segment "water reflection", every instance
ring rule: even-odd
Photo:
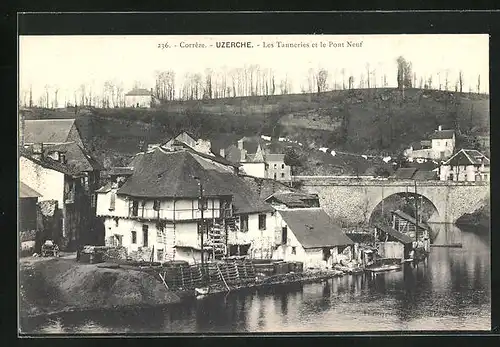
[[[200,332],[337,331],[394,330],[490,330],[490,255],[489,236],[463,231],[453,226],[437,225],[435,242],[462,242],[464,248],[432,248],[428,260],[416,266],[407,265],[400,271],[383,273],[376,276],[362,275],[344,276],[317,283],[285,287],[278,287],[217,295],[165,308],[75,313],[22,321],[23,330],[44,333],[163,332],[165,333]]]

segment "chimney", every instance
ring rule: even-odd
[[[224,158],[225,158],[225,150],[226,149],[222,148],[220,150],[220,156]]]
[[[438,131],[442,131],[442,127],[440,124],[438,127]]]

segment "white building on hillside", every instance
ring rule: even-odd
[[[404,155],[410,159],[422,158],[432,160],[445,160],[451,157],[455,148],[455,134],[454,130],[443,130],[440,125],[437,130],[432,134],[430,135],[428,140],[424,140],[419,143],[411,145],[409,149],[405,150]]]
[[[442,165],[439,167],[439,174],[440,180],[465,181],[490,181],[490,160],[482,153],[476,150],[463,149],[458,152]]]
[[[151,90],[137,88],[132,90],[125,94],[125,107],[150,108],[153,101],[153,94],[152,90]]]

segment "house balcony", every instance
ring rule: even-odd
[[[249,244],[252,242],[252,238],[250,236],[248,232],[234,231],[229,231],[228,234],[228,244],[231,245],[240,245]]]

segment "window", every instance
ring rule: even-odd
[[[283,169],[285,168],[285,164],[283,163],[281,166],[282,170]]]
[[[277,167],[277,164],[274,164],[274,169],[278,168]]]
[[[296,255],[296,247],[294,247],[296,246],[292,247],[291,252],[292,255]]]
[[[240,218],[240,228],[241,232],[248,232],[248,215],[241,215]]]
[[[116,208],[115,207],[116,196],[115,192],[111,192],[110,199],[110,201],[109,210],[112,211]]]
[[[287,228],[286,226],[282,228],[282,245],[288,244],[287,243]]]
[[[281,178],[285,178],[285,173],[281,173]]]
[[[138,215],[138,211],[139,203],[137,200],[134,200],[130,202],[130,208],[129,213],[130,211],[130,216],[136,217]]]
[[[153,208],[155,211],[159,211],[160,210],[160,206],[161,206],[160,200],[155,200],[154,199]]]
[[[266,214],[259,214],[259,230],[265,230],[266,228]]]
[[[162,261],[164,256],[164,252],[163,249],[158,249],[157,252],[157,261]]]
[[[137,235],[136,231],[131,231],[131,241],[132,239],[131,243],[133,244],[136,244],[137,242]]]
[[[83,179],[84,190],[85,189],[87,192],[89,189],[89,179],[86,175]]]
[[[96,202],[97,198],[96,194],[92,194],[91,199],[91,207],[94,208],[96,207]]]
[[[143,245],[144,247],[148,247],[148,225],[143,225]]]

